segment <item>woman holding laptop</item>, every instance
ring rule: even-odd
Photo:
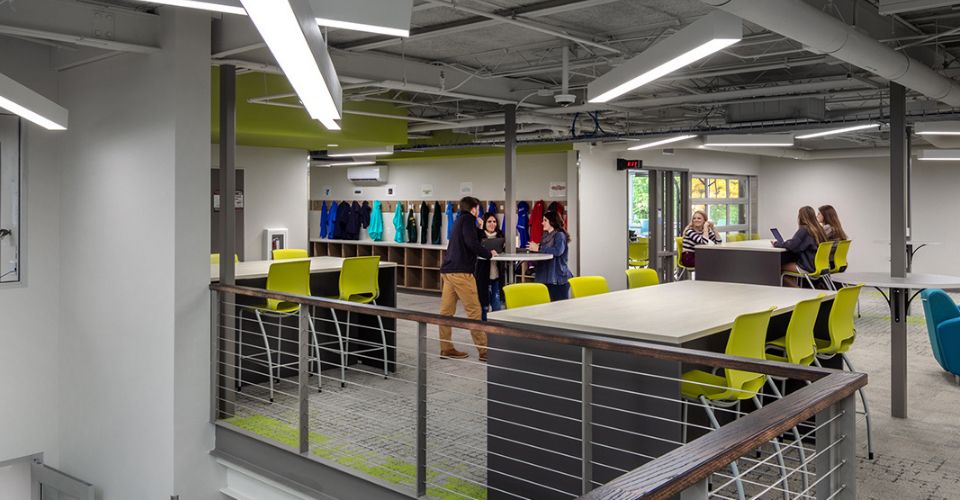
[[[501,292],[503,285],[504,268],[502,263],[489,260],[478,260],[475,276],[477,282],[478,294],[483,314],[481,319],[486,320],[486,316],[489,311],[496,311],[502,309]],[[504,244],[504,234],[500,229],[496,213],[489,212],[484,216],[480,233],[481,243],[487,248],[502,252]],[[493,244],[497,248],[490,248],[489,243]]]
[[[811,206],[803,206],[798,213],[798,229],[790,239],[783,241],[772,241],[773,246],[786,249],[783,259],[782,270],[795,273],[802,272],[810,272],[815,269],[814,260],[819,244],[828,240],[817,218],[816,213]],[[791,287],[798,287],[797,282],[794,278],[787,276],[784,282]]]

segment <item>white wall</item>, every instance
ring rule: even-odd
[[[352,193],[357,186],[347,180],[345,167],[311,167],[310,182],[310,193],[313,200],[359,201],[368,200],[457,200],[463,196],[460,192],[460,182],[471,182],[474,196],[485,203],[490,200],[505,200],[504,159],[498,155],[485,157],[447,158],[395,161],[389,165],[388,185],[396,185],[397,193],[394,198],[385,198],[386,187],[380,186],[364,186],[362,195],[358,196]],[[566,201],[562,198],[549,199],[549,184],[554,181],[567,181],[567,153],[517,155],[517,200]],[[392,241],[395,233],[392,222],[393,213],[384,213],[384,241]],[[319,212],[312,212],[309,226],[310,238],[318,237]],[[421,187],[424,183],[432,185],[434,194],[428,197],[421,196]],[[323,189],[328,186],[332,188],[331,197],[324,196]],[[414,211],[419,217],[419,202]],[[442,235],[446,236],[446,218]],[[364,231],[360,238],[368,239]]]
[[[771,227],[778,227],[786,234],[795,230],[798,207],[809,205],[816,209],[819,205],[832,204],[837,209],[847,233],[854,241],[850,250],[850,270],[889,271],[889,233],[890,229],[889,158],[875,158],[803,161],[785,159],[763,158],[760,179],[760,230],[764,231]],[[960,166],[946,163],[914,161],[913,174],[913,240],[933,240],[944,244],[921,249],[914,260],[914,271],[956,275],[960,273],[960,262],[956,258],[956,250],[960,244],[960,236],[950,222],[960,210],[957,189],[960,184]]]
[[[12,500],[25,500],[31,498],[31,480],[30,463],[26,462],[0,467],[0,498]]]
[[[24,188],[22,192],[25,239],[22,243],[22,285],[0,285],[0,380],[4,380],[3,399],[0,411],[0,461],[42,452],[46,462],[56,466],[59,462],[59,449],[57,436],[59,406],[57,387],[59,382],[58,341],[60,309],[60,239],[59,235],[60,181],[56,142],[62,135],[24,122],[25,145],[21,152],[23,156]],[[50,48],[4,37],[0,41],[0,71],[52,99],[59,100],[55,71],[50,69]]]
[[[162,52],[151,55],[125,54],[67,71],[61,74],[61,101],[70,111],[70,128],[62,139],[61,243],[60,398],[63,416],[60,420],[61,470],[97,485],[103,500],[139,498],[213,498],[212,475],[205,475],[206,450],[213,446],[206,411],[199,411],[207,405],[209,327],[207,190],[209,185],[209,101],[203,97],[209,89],[209,17],[191,10],[162,10]]]
[[[286,227],[289,231],[288,248],[308,248],[307,214],[310,190],[308,153],[302,150],[278,148],[238,147],[236,155],[236,168],[244,170],[244,254],[246,260],[270,259],[268,255],[264,255],[264,228],[269,228]],[[215,168],[219,167],[218,145],[211,146],[211,163]]]
[[[759,159],[751,156],[696,150],[675,150],[674,155],[663,155],[660,150],[648,151],[625,151],[626,145],[596,146],[584,144],[576,146],[580,154],[579,183],[579,262],[581,275],[603,275],[612,289],[621,289],[627,286],[624,271],[626,267],[628,232],[628,198],[627,171],[616,171],[616,158],[637,159],[642,160],[644,165],[683,169],[696,173],[756,175],[760,169]]]

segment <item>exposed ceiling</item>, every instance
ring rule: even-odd
[[[345,30],[329,30],[327,37],[343,85],[345,102],[366,101],[393,105],[405,112],[411,138],[424,142],[494,142],[501,139],[503,104],[521,102],[521,141],[582,140],[630,137],[684,130],[710,131],[777,131],[824,127],[824,123],[884,119],[888,83],[867,71],[808,49],[799,43],[746,21],[742,42],[603,106],[584,106],[586,83],[714,10],[699,0],[416,0],[410,38],[400,39]],[[806,3],[948,76],[960,74],[960,7],[913,10],[889,17],[879,14],[877,0],[810,0]],[[276,71],[273,60],[245,17],[225,15],[220,21],[212,49],[214,64],[231,63],[246,71]],[[884,132],[859,132],[819,141],[805,141],[804,148],[857,147],[885,144]],[[942,103],[910,91],[907,111],[920,118],[941,119],[956,111]],[[155,12],[157,5],[127,0],[81,2],[122,11]],[[569,108],[558,105],[552,96],[562,91],[564,50],[568,52],[569,91],[577,100]],[[291,104],[290,97],[264,95],[256,105]],[[16,18],[0,14],[0,23],[14,24]],[[785,102],[784,96],[805,98]]]

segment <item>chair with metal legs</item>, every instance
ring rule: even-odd
[[[306,258],[310,257],[306,249],[273,249],[272,252],[272,256],[274,260],[284,260]]]
[[[689,401],[698,401],[703,407],[713,428],[718,430],[720,426],[712,407],[724,408],[739,407],[741,400],[751,400],[759,409],[762,405],[757,395],[764,386],[767,376],[763,374],[734,369],[724,369],[723,376],[701,370],[691,370],[682,374],[681,395]],[[774,307],[767,310],[740,315],[735,319],[725,350],[725,354],[764,360],[765,355],[764,349],[767,329]],[[784,498],[788,498],[789,490],[786,479],[787,475],[782,452],[778,441],[774,440],[773,444],[777,455],[783,484]],[[739,500],[744,498],[744,492],[736,460],[729,464],[735,480]],[[682,436],[685,443],[689,402],[682,405],[683,418]]]
[[[815,270],[811,271],[807,271],[797,266],[798,272],[785,271],[781,273],[781,286],[783,286],[784,278],[789,276],[799,279],[804,278],[811,288],[815,288],[812,280],[819,280],[823,282],[827,289],[832,290],[836,288],[830,278],[831,265],[830,262],[830,257],[836,242],[832,241],[819,243],[814,259]]]
[[[376,300],[379,296],[379,256],[364,256],[344,259],[340,274],[338,296],[328,298],[357,303],[376,305]],[[340,357],[341,387],[346,387],[346,368],[350,355],[361,355],[371,352],[382,352],[383,372],[384,379],[389,377],[389,362],[388,358],[389,348],[387,343],[385,330],[381,316],[376,315],[381,337],[381,346],[351,351],[350,346],[351,313],[347,310],[346,317],[346,335],[343,334],[335,309],[330,308],[337,339],[318,344],[318,349],[331,350],[325,347],[335,344]],[[363,341],[367,346],[371,343]]]
[[[683,237],[676,237],[675,239],[676,253],[674,261],[675,267],[675,279],[679,280],[683,278],[684,274],[689,274],[692,278],[695,271],[695,267],[684,266],[682,262],[683,244]]]
[[[299,362],[281,363],[282,319],[300,314],[300,304],[272,299],[267,299],[262,306],[246,307],[242,310],[252,311],[258,324],[262,339],[264,352],[244,356],[242,337],[238,343],[238,366],[240,373],[238,380],[238,391],[242,389],[243,360],[251,360],[267,366],[267,377],[269,382],[270,402],[274,402],[274,381],[279,379],[280,369],[290,366],[296,366]],[[309,271],[311,262],[305,260],[301,261],[279,262],[271,264],[268,272],[266,290],[296,295],[310,296]],[[272,351],[263,320],[265,316],[278,319],[277,347],[276,352]],[[318,341],[312,319],[308,311],[307,315],[314,345]],[[319,352],[316,360],[319,379]]]

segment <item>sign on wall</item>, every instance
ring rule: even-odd
[[[460,196],[468,196],[473,194],[473,182],[460,182]]]
[[[388,184],[390,185],[385,185],[385,196],[388,197],[396,197],[397,189],[395,188],[397,188],[395,184]]]
[[[567,183],[564,181],[554,181],[549,184],[548,190],[550,198],[565,198],[567,195]]]
[[[421,187],[421,196],[424,197],[430,197],[434,194],[434,189],[432,184],[422,184]]]

